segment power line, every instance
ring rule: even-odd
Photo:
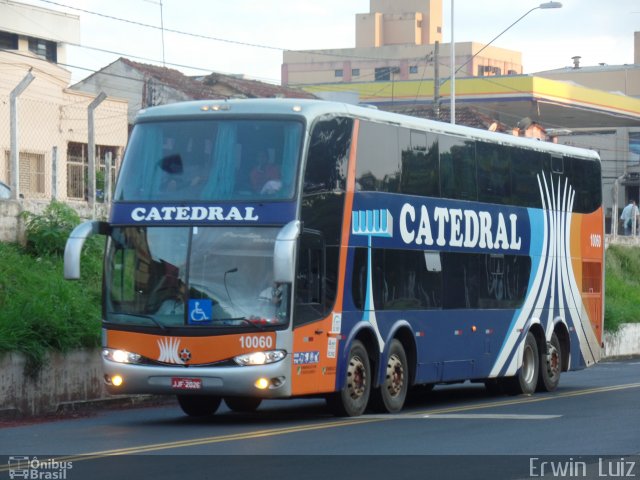
[[[114,16],[77,7],[72,6],[51,0],[36,0],[38,1],[105,18],[147,28],[203,39],[254,48],[258,48],[283,52],[301,53],[352,59],[359,60],[386,61],[397,61],[400,59],[388,57],[370,57],[337,52],[331,49],[319,50],[298,50],[270,45],[246,42],[190,32],[158,26]],[[412,60],[419,61],[424,57],[416,57],[401,60]],[[349,50],[347,49],[336,49],[339,50]]]
[[[227,39],[173,29],[167,28],[165,26],[164,31],[193,37],[238,45],[246,46],[255,48],[259,48],[282,51],[287,49],[266,45],[256,44],[234,40]],[[163,29],[161,27],[110,15],[64,4],[50,0],[38,0],[38,1],[81,12],[135,25],[158,30]]]

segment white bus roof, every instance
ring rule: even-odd
[[[552,154],[563,155],[599,160],[599,155],[595,151],[527,138],[520,137],[416,117],[398,114],[367,107],[321,100],[277,99],[257,99],[210,100],[181,102],[147,108],[139,111],[135,123],[159,120],[224,116],[283,115],[292,115],[306,118],[309,123],[318,117],[329,116],[345,116],[392,124],[414,129],[459,136],[471,139],[542,151]]]

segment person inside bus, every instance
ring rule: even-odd
[[[259,150],[257,158],[257,162],[251,171],[250,178],[251,186],[254,192],[262,194],[273,194],[279,191],[282,186],[280,169],[271,158],[266,150]]]

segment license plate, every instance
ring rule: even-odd
[[[192,378],[172,377],[172,388],[176,389],[185,390],[198,390],[202,388],[202,380],[198,378]]]

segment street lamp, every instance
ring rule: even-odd
[[[525,13],[497,35],[492,39],[460,66],[451,73],[451,123],[455,125],[455,74],[459,71],[496,40],[524,18],[532,12],[538,9],[556,9],[562,7],[562,2],[551,1],[543,3],[538,6],[531,9]],[[454,0],[451,0],[451,25],[452,33],[451,37],[452,41],[451,48],[452,53],[451,68],[455,68],[455,61],[453,37],[454,24],[453,19],[453,10]]]

